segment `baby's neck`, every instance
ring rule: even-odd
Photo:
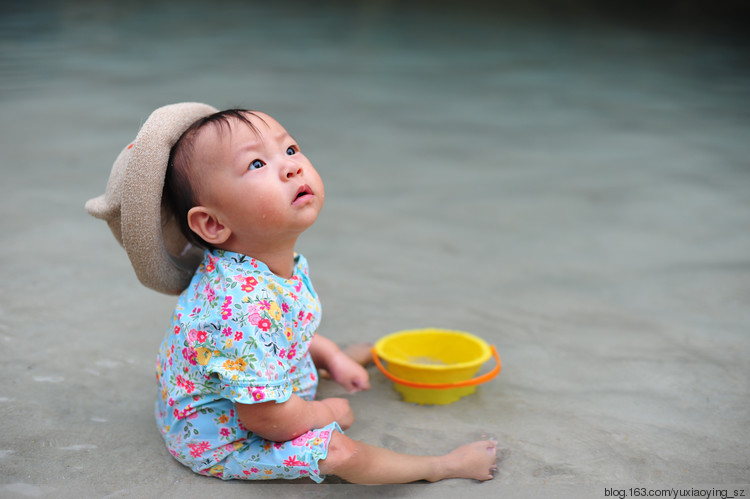
[[[292,277],[294,270],[294,254],[292,251],[291,255],[269,261],[268,257],[265,259],[255,258],[266,264],[274,274],[285,279],[289,279]]]
[[[290,279],[293,275],[295,263],[294,258],[295,254],[294,249],[296,240],[289,243],[271,248],[236,248],[229,244],[219,248],[226,250],[246,255],[259,261],[264,263],[276,275],[285,279]]]

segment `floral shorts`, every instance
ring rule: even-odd
[[[308,477],[319,483],[326,477],[320,475],[318,461],[327,458],[329,444],[334,430],[343,433],[338,423],[334,422],[321,429],[312,430],[290,441],[284,442],[273,442],[254,436],[242,442],[233,443],[235,450],[216,465],[204,470],[195,470],[200,474],[218,477],[224,479],[265,480],[274,479],[294,479]]]

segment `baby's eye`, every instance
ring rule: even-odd
[[[265,164],[262,160],[256,159],[251,162],[248,168],[248,169],[253,170],[259,169],[266,165]]]
[[[291,146],[287,148],[286,153],[286,154],[290,156],[296,154],[297,150],[297,147],[295,146]]]

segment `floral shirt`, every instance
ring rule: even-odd
[[[232,453],[258,450],[252,448],[253,434],[242,425],[234,408],[234,402],[246,404],[273,401],[283,403],[294,393],[307,400],[314,399],[318,378],[308,349],[321,317],[320,303],[309,279],[307,262],[302,255],[296,255],[292,279],[284,279],[273,274],[265,264],[247,256],[222,250],[207,251],[189,286],[181,295],[157,359],[157,378],[161,394],[156,406],[156,420],[169,450],[177,459],[198,472],[223,476],[224,460]],[[328,433],[323,443],[317,433],[310,438],[317,445],[323,444],[312,467],[327,453]],[[309,465],[297,452],[287,464]],[[255,436],[256,446],[269,446],[267,442]]]

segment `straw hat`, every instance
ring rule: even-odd
[[[154,111],[143,125],[132,144],[123,149],[115,161],[104,194],[88,201],[85,206],[88,213],[107,222],[116,239],[125,249],[138,278],[145,286],[166,294],[178,294],[187,287],[202,257],[202,249],[190,245],[181,233],[175,217],[162,206],[162,192],[171,148],[185,131],[197,120],[218,112],[214,107],[198,103],[180,103],[162,107]]]

